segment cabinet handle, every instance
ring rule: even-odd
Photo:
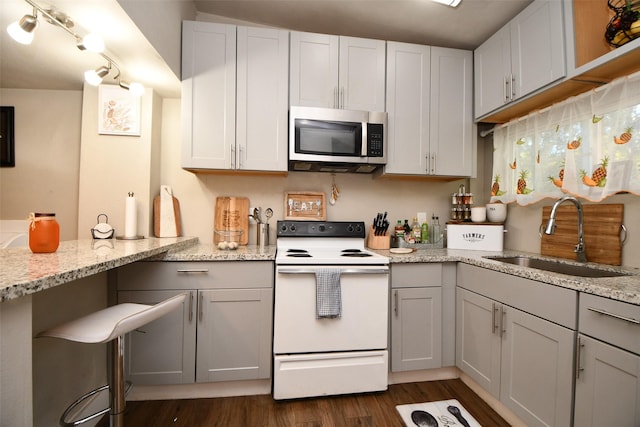
[[[505,104],[509,102],[509,95],[510,91],[509,84],[509,80],[507,76],[504,77],[503,96],[504,102]]]
[[[500,333],[499,335],[502,339],[505,332],[506,332],[505,327],[506,321],[505,323],[506,310],[503,306],[501,307],[500,308],[500,316],[499,314],[500,322],[499,321],[500,325],[499,327]]]
[[[398,302],[398,290],[394,291],[394,312],[396,316],[397,317],[399,313]]]
[[[242,169],[243,167],[244,161],[243,163],[244,157],[244,146],[240,145],[239,147],[239,151],[238,162],[239,166],[238,169]]]
[[[177,273],[208,273],[209,271],[209,270],[205,268],[203,269],[179,269],[178,268]]]
[[[436,155],[435,153],[431,155],[432,163],[431,174],[434,175],[436,174]]]
[[[576,350],[576,363],[575,376],[577,380],[580,376],[580,372],[584,370],[585,369],[581,367],[581,353],[583,346],[584,348],[584,343],[582,343],[580,336],[577,337]]]
[[[189,323],[191,323],[193,319],[193,310],[194,292],[192,291],[190,291],[189,308],[188,307],[189,313]]]
[[[599,314],[605,315],[610,317],[628,322],[636,325],[640,325],[640,320],[633,318],[623,316],[603,310],[591,307],[587,307],[588,310]]]
[[[512,73],[510,77],[511,82],[510,87],[511,85],[511,96],[510,100],[512,101],[516,98],[515,83],[515,77]]]
[[[497,334],[498,324],[497,326],[496,318],[496,314],[498,310],[498,306],[494,301],[492,304],[492,313],[491,324],[492,334]]]
[[[230,161],[231,159],[231,169],[235,169],[235,147],[236,146],[232,145],[230,147],[231,156]]]
[[[200,293],[199,305],[198,309],[199,313],[198,318],[199,316],[199,321],[202,322],[203,318],[204,293]]]

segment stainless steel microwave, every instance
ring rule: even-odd
[[[387,149],[386,133],[387,113],[323,108],[291,106],[290,110],[289,125],[289,171],[345,172],[370,173],[386,163]]]

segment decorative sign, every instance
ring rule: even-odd
[[[98,134],[113,135],[140,136],[141,106],[141,98],[134,96],[128,91],[116,85],[99,85]]]

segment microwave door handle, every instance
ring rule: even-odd
[[[368,126],[366,122],[362,122],[362,139],[361,150],[361,154],[362,158],[367,156],[368,140]]]

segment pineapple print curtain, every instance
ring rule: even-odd
[[[516,202],[520,205],[527,205],[545,198],[559,198],[566,194],[597,202],[619,192],[629,192],[640,196],[640,73],[619,79],[597,89],[570,99],[544,110],[510,122],[494,130],[493,178],[491,194],[491,201]]]

